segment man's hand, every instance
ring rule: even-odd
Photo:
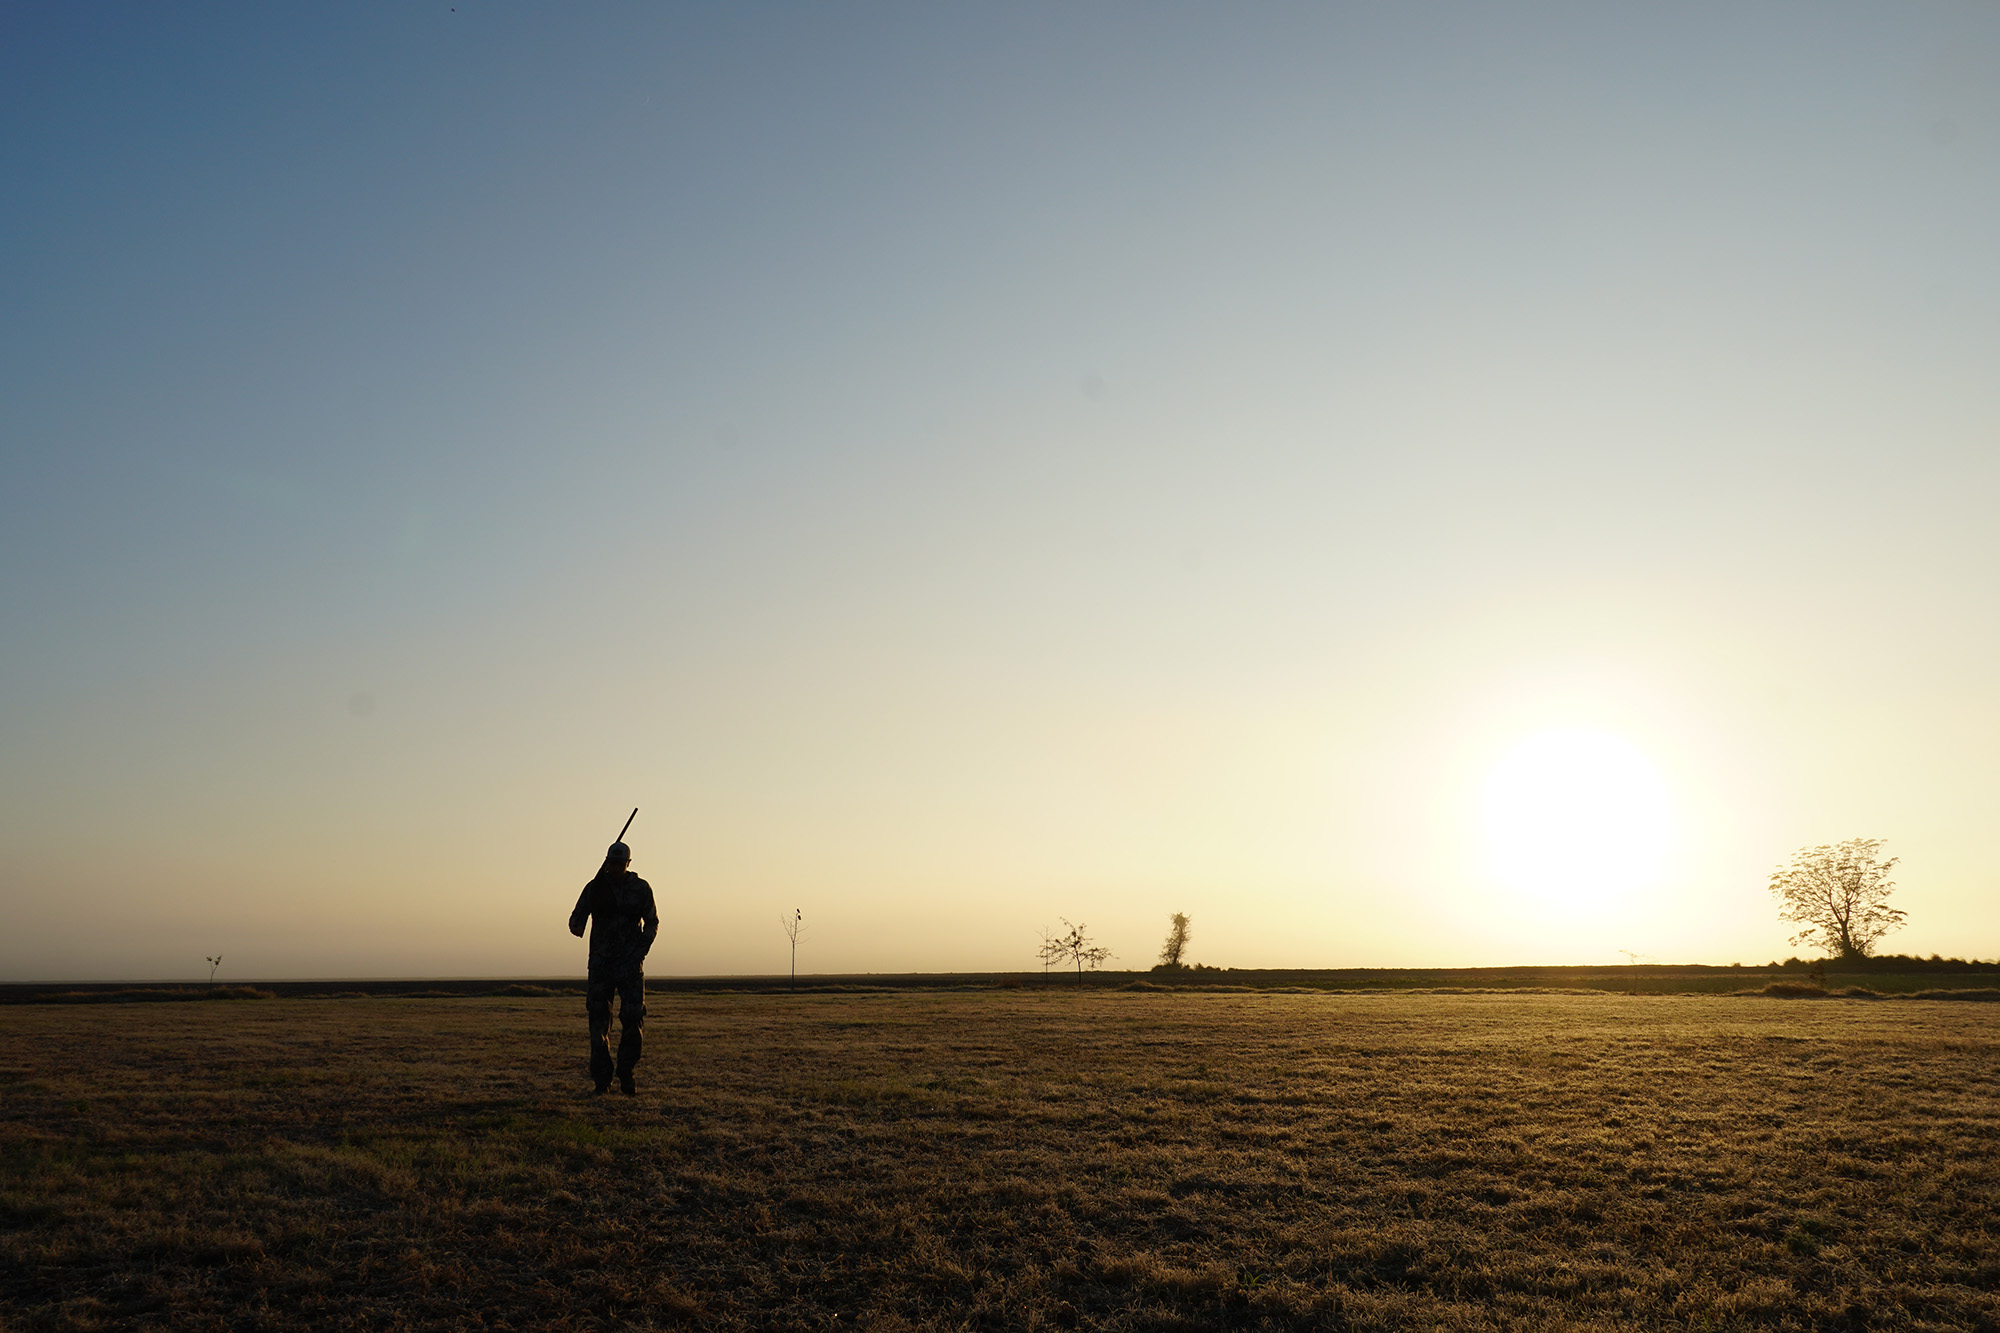
[[[568,924],[570,932],[573,936],[582,937],[585,932],[585,919],[582,915],[573,913]]]

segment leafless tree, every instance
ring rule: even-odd
[[[1160,965],[1167,969],[1180,969],[1184,964],[1184,955],[1191,937],[1190,919],[1186,913],[1176,912],[1170,916],[1170,929],[1160,952]]]
[[[1042,942],[1037,951],[1037,956],[1044,968],[1045,977],[1053,963],[1061,960],[1065,956],[1058,938],[1046,926],[1040,929]]]
[[[1083,974],[1086,968],[1094,970],[1113,955],[1109,949],[1095,944],[1087,935],[1085,923],[1072,923],[1062,917],[1066,932],[1054,938],[1054,958],[1074,962],[1078,972],[1079,985],[1083,985]]]
[[[1882,839],[1856,839],[1838,844],[1799,849],[1789,865],[1773,871],[1768,888],[1780,901],[1780,917],[1802,927],[1790,943],[1815,945],[1844,960],[1865,959],[1878,939],[1901,926],[1907,914],[1885,904],[1894,887],[1887,875],[1899,858],[1876,861]]]
[[[222,959],[220,955],[215,956],[205,956],[205,960],[211,965],[211,974],[210,981],[212,985]]]
[[[803,937],[802,909],[795,909],[793,916],[789,918],[781,918],[781,925],[789,940],[791,961],[790,984],[795,987],[796,979],[796,952],[799,941]]]

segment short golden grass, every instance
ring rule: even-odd
[[[655,996],[639,1099],[585,1096],[583,1017],[573,998],[271,1000],[228,1005],[28,1006],[0,1010],[0,1328],[698,1328],[1994,1329],[2000,1301],[2000,1005],[1602,995],[1003,994]]]

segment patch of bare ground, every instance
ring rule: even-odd
[[[583,1017],[574,998],[272,1000],[245,1004],[15,1007],[0,1013],[0,1321],[7,1328],[1409,1329],[1993,1329],[2000,1320],[2000,1006],[1594,995],[1014,994],[656,996],[638,1099],[583,1096]]]

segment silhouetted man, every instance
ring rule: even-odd
[[[634,1094],[633,1070],[641,1055],[644,1014],[643,961],[658,933],[659,922],[653,893],[648,883],[629,870],[631,851],[623,841],[612,844],[598,874],[585,886],[568,923],[572,935],[583,936],[586,920],[594,920],[589,941],[586,999],[591,1045],[591,1072],[599,1095],[608,1091],[615,1067],[608,1043],[612,994],[619,994],[620,1039],[615,1069],[623,1093]]]

